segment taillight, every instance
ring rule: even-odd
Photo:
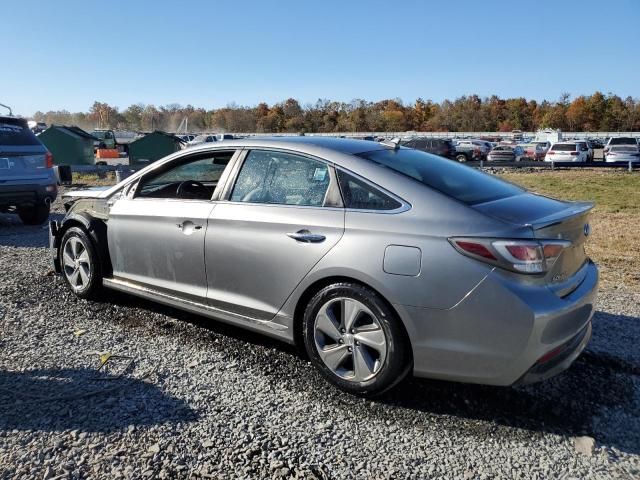
[[[449,238],[450,243],[461,253],[472,258],[520,273],[533,274],[543,273],[549,270],[561,254],[563,250],[571,246],[571,242],[562,240],[511,240],[476,238]]]
[[[550,151],[546,153],[549,155],[553,155],[556,153],[552,151]]]
[[[53,163],[53,156],[51,152],[47,151],[46,153],[45,160],[46,168],[51,168],[54,166]]]

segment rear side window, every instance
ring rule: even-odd
[[[323,206],[326,193],[329,187],[330,177],[327,165],[319,161],[305,157],[282,152],[253,150],[247,155],[238,177],[231,196],[231,201],[242,202],[310,206]]]
[[[394,210],[401,207],[401,203],[372,186],[343,171],[338,170],[337,172],[339,183],[343,198],[345,207],[353,209],[374,210]]]
[[[551,149],[551,150],[556,151],[561,151],[572,152],[577,150],[576,144],[555,144]]]
[[[362,153],[358,155],[413,179],[459,201],[472,205],[513,196],[523,193],[523,189],[490,175],[441,157],[414,150],[401,148],[397,150],[388,149]]]
[[[25,146],[40,145],[41,143],[32,131],[28,127],[27,123],[21,119],[5,118],[0,118],[0,145],[5,146]]]

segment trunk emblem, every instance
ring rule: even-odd
[[[591,230],[590,223],[589,225],[588,223],[584,225],[583,230],[585,236],[589,236],[591,232]]]

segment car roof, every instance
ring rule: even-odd
[[[289,147],[299,151],[311,154],[318,153],[318,150],[330,150],[336,152],[347,154],[354,154],[378,150],[382,150],[389,147],[380,143],[366,140],[349,139],[332,137],[299,136],[279,137],[255,137],[233,140],[225,140],[218,143],[217,147],[260,147],[283,148]],[[194,151],[199,148],[206,149],[206,146],[191,147]]]

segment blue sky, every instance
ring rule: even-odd
[[[30,1],[1,3],[0,29],[3,45],[0,66],[0,102],[12,105],[16,114],[28,115],[38,110],[86,111],[96,99],[123,108],[138,102],[157,105],[176,103],[215,108],[231,103],[254,105],[261,101],[271,103],[293,97],[306,104],[323,97],[347,102],[357,97],[372,101],[398,97],[409,103],[419,97],[439,101],[468,94],[557,99],[563,91],[575,96],[600,90],[624,96],[640,96],[640,0],[470,1],[333,1],[157,1]]]

